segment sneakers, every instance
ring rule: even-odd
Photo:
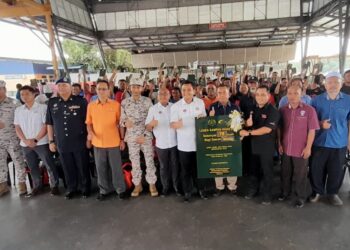
[[[27,194],[27,190],[26,183],[24,182],[19,182],[17,188],[17,189],[19,196],[23,196]]]
[[[270,198],[263,198],[262,203],[261,201],[261,205],[267,206],[271,204],[271,202],[272,202]]]
[[[280,201],[284,201],[287,200],[288,197],[286,195],[282,194],[278,197],[279,202]]]
[[[316,203],[321,199],[321,195],[320,194],[316,194],[312,197],[310,197],[310,202],[315,203]]]
[[[142,185],[143,184],[140,184],[136,185],[132,193],[131,194],[132,197],[138,197],[142,191],[143,190]]]
[[[4,183],[0,183],[0,197],[3,196],[9,192],[9,190],[8,186],[6,182],[2,182]]]
[[[155,184],[149,184],[149,190],[152,197],[154,197],[158,196],[158,192],[156,187]]]
[[[294,203],[294,207],[298,208],[302,208],[304,205],[305,204],[303,200],[299,199],[297,199]]]
[[[332,205],[337,206],[342,206],[343,204],[342,200],[340,199],[338,195],[334,194],[336,195],[329,195],[328,198],[329,201]]]

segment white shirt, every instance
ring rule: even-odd
[[[195,119],[199,116],[206,116],[205,104],[204,104],[203,100],[193,96],[193,101],[187,105],[183,98],[174,104],[171,108],[171,122],[176,122],[182,119],[183,123],[183,127],[176,130],[177,136],[178,150],[186,152],[192,152],[196,151],[196,140]]]
[[[29,110],[26,105],[22,105],[16,108],[15,112],[14,121],[14,125],[19,125],[24,135],[28,139],[34,139],[38,134],[42,128],[45,123],[46,119],[47,105],[41,104],[34,102],[33,106]],[[48,144],[48,139],[47,135],[38,141],[37,145],[41,145]],[[20,146],[26,147],[25,143],[21,139]]]
[[[148,124],[154,119],[158,121],[158,125],[154,128],[153,129],[153,133],[156,139],[156,147],[160,148],[161,149],[166,149],[174,147],[177,145],[176,135],[176,131],[170,127],[170,120],[171,108],[172,104],[170,103],[165,107],[159,103],[158,103],[154,105],[149,109],[145,124],[147,125]]]

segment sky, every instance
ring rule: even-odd
[[[46,60],[51,61],[51,54],[50,49],[39,40],[29,29],[15,25],[6,23],[0,21],[0,57],[20,58],[27,59]],[[313,55],[326,56],[337,55],[339,52],[339,41],[337,37],[311,37],[309,42],[309,46],[308,55]],[[297,45],[295,60],[293,61],[300,61],[301,55],[300,48],[301,46],[299,41]],[[350,42],[349,44],[348,51],[348,56],[350,53]]]

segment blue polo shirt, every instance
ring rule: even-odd
[[[240,110],[234,103],[233,105],[230,101],[226,106],[224,106],[219,102],[214,102],[210,107],[208,111],[209,113],[214,107],[215,112],[215,116],[224,115],[229,115],[232,111],[236,110],[240,112]]]
[[[309,95],[304,95],[301,97],[301,101],[306,104],[311,105],[312,99]],[[289,103],[288,102],[287,96],[283,96],[280,101],[278,107],[279,108],[281,108]]]
[[[350,95],[344,94],[341,91],[335,100],[330,99],[327,93],[324,93],[314,98],[312,102],[312,105],[316,110],[319,121],[330,119],[331,126],[329,130],[321,129],[316,132],[316,136],[314,142],[314,146],[324,147],[331,148],[342,148],[347,147],[348,143],[348,126],[350,118]]]

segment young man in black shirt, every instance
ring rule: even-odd
[[[278,110],[272,106],[269,102],[270,95],[268,87],[263,85],[258,87],[255,94],[255,99],[257,104],[253,109],[246,121],[246,129],[240,131],[240,135],[243,137],[251,137],[252,154],[251,161],[248,173],[249,177],[249,190],[245,198],[250,199],[254,197],[258,193],[261,180],[264,186],[262,194],[263,198],[262,204],[266,205],[270,204],[272,199],[273,171],[273,157],[275,150],[276,136],[276,132],[279,119],[280,116]]]

